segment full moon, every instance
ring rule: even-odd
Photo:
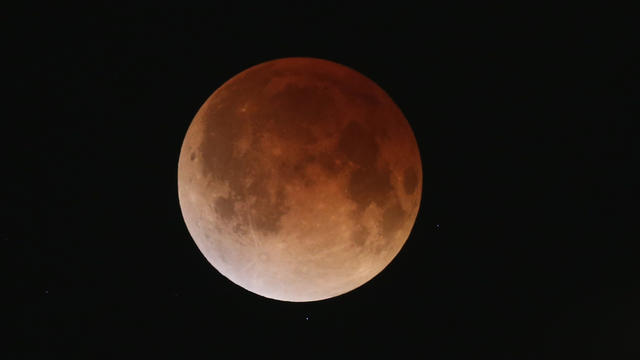
[[[213,93],[200,108],[188,128],[181,149],[178,166],[178,190],[180,206],[187,227],[198,248],[215,269],[234,283],[252,292],[268,298],[293,302],[316,301],[341,295],[362,285],[382,271],[397,255],[409,236],[419,209],[422,190],[422,168],[418,146],[410,125],[390,96],[371,80],[351,68],[329,61],[312,58],[283,58],[256,65],[231,78]]]

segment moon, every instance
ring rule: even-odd
[[[422,168],[418,146],[412,129],[401,111],[386,92],[371,80],[353,69],[330,61],[313,58],[284,58],[258,64],[234,76],[214,92],[200,108],[188,128],[180,152],[178,167],[178,195],[183,217],[189,232],[199,249],[214,268],[234,283],[249,291],[268,298],[294,302],[316,301],[344,294],[364,284],[381,272],[397,255],[409,236],[419,209],[422,190]]]

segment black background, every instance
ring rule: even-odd
[[[297,5],[212,5],[206,8],[150,8],[123,6],[48,8],[33,4],[2,13],[5,67],[3,131],[2,241],[9,246],[8,296],[16,301],[7,310],[10,341],[6,358],[67,358],[72,355],[113,358],[144,356],[159,358],[230,357],[226,353],[305,357],[322,354],[450,359],[465,358],[519,359],[635,357],[640,350],[639,274],[631,222],[637,219],[636,205],[631,199],[633,163],[631,120],[636,119],[638,62],[633,24],[622,9],[507,6],[400,6],[312,5],[302,2]],[[415,132],[423,162],[424,185],[421,208],[413,232],[397,258],[373,280],[350,293],[322,302],[286,303],[263,298],[234,285],[211,267],[195,246],[183,222],[177,198],[177,163],[182,139],[197,109],[218,86],[239,72],[257,63],[287,56],[310,56],[336,61],[360,71],[383,87],[402,109]]]

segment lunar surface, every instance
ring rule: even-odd
[[[286,58],[266,62],[247,69],[225,83],[211,95],[199,110],[188,129],[181,150],[178,167],[178,188],[180,205],[187,228],[203,255],[223,275],[239,286],[268,298],[297,302],[321,300],[349,292],[370,280],[385,268],[398,253],[410,234],[419,209],[422,189],[422,170],[419,150],[411,127],[398,107],[377,84],[354,70],[330,61],[310,58]]]

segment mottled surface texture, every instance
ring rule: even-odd
[[[422,168],[417,144],[410,126],[390,97],[373,82],[351,69],[329,61],[307,58],[288,58],[262,63],[239,74],[216,90],[197,113],[187,132],[180,154],[178,173],[179,198],[185,222],[198,247],[213,266],[230,280],[246,289],[269,298],[290,301],[314,301],[343,294],[365,283],[381,271],[397,254],[408,237],[418,212],[422,188]]]

